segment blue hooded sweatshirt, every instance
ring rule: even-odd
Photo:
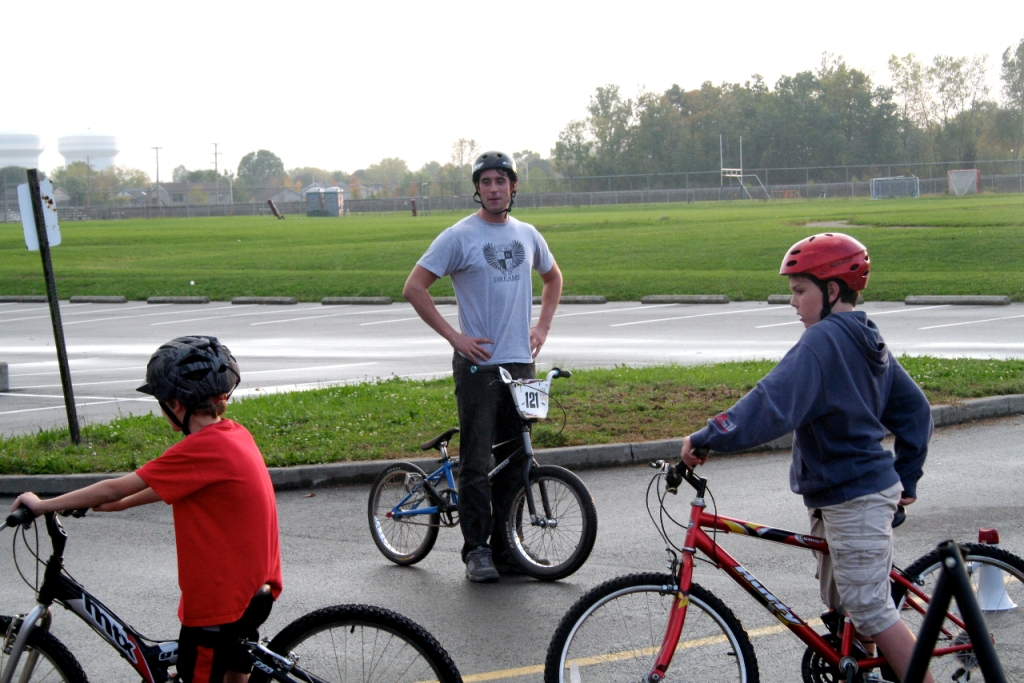
[[[808,328],[777,366],[729,410],[708,421],[708,426],[691,436],[692,447],[705,446],[720,452],[741,450],[765,443],[795,430],[790,481],[792,491],[802,495],[808,507],[829,506],[881,491],[901,481],[905,496],[915,497],[933,427],[929,403],[920,389],[887,348],[874,323],[862,312],[834,313]],[[881,446],[887,428],[895,435],[895,455]]]

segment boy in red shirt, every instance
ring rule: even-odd
[[[132,474],[98,483],[46,501],[29,492],[19,496],[11,510],[26,506],[37,514],[68,509],[91,508],[100,511],[116,511],[163,500],[173,508],[181,601],[177,612],[182,625],[179,641],[177,671],[184,683],[245,683],[252,667],[237,642],[239,637],[255,638],[255,633],[242,633],[236,623],[254,598],[266,585],[275,600],[281,592],[282,584],[276,504],[272,485],[263,457],[248,431],[237,423],[222,418],[230,395],[240,381],[238,366],[230,351],[213,337],[195,336],[177,338],[158,348],[148,363],[146,382],[138,391],[156,396],[171,427],[187,437]]]

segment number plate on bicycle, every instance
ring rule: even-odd
[[[509,385],[516,400],[517,411],[523,419],[542,419],[546,417],[548,412],[550,383],[545,380],[531,380],[515,381]]]

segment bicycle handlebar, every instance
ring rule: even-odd
[[[35,516],[28,507],[22,506],[7,516],[4,527],[9,528],[13,528],[17,526],[26,526],[34,520]],[[69,510],[62,510],[56,513],[63,517],[70,517],[80,518],[85,516],[89,511],[88,507]]]

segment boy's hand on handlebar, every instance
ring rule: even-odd
[[[707,453],[700,457],[694,453],[691,445],[690,436],[686,436],[684,439],[681,451],[681,458],[683,463],[691,469],[698,465],[704,464],[707,459]]]
[[[27,508],[32,511],[34,516],[38,516],[46,511],[42,506],[42,501],[34,493],[28,492],[18,496],[11,507],[11,513],[15,512],[18,508],[23,507]]]
[[[898,505],[905,507],[911,505],[916,501],[916,497],[910,497],[902,496],[899,501]]]

